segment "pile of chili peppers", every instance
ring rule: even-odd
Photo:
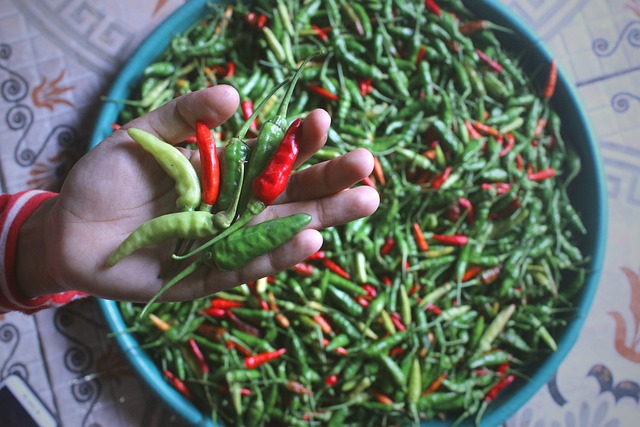
[[[328,109],[333,119],[327,143],[309,163],[331,159],[356,147],[367,147],[376,158],[373,174],[361,184],[376,187],[381,197],[380,209],[370,217],[324,231],[324,249],[288,271],[192,302],[151,305],[149,318],[140,321],[138,304],[120,304],[126,322],[174,386],[217,422],[227,425],[407,425],[431,419],[480,420],[487,407],[535,371],[535,365],[556,349],[555,337],[574,313],[572,302],[584,281],[586,260],[578,246],[586,231],[568,196],[568,188],[580,169],[580,158],[562,135],[560,119],[551,106],[557,75],[556,66],[523,72],[514,53],[504,51],[495,35],[504,30],[471,14],[459,0],[347,2],[343,0],[259,0],[249,5],[213,6],[211,14],[174,40],[160,59],[146,70],[143,83],[120,117],[125,122],[178,95],[212,85],[232,84],[241,94],[242,108],[223,127],[214,130],[224,142],[248,123],[254,129],[277,114],[267,104],[257,118],[247,121],[263,94],[290,75],[311,52],[325,50],[305,66],[292,97],[285,121],[290,122],[317,107]],[[533,85],[530,74],[547,75],[545,85]]]

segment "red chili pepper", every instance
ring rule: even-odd
[[[453,167],[449,166],[445,168],[445,169],[442,173],[437,175],[432,179],[431,184],[431,188],[436,189],[438,189],[444,184],[451,174],[452,168]]]
[[[202,313],[211,317],[218,318],[223,318],[227,316],[227,310],[225,309],[213,307],[210,307],[203,310],[202,309]]]
[[[193,354],[195,357],[198,364],[200,370],[202,374],[209,374],[209,368],[206,361],[204,356],[200,348],[194,338],[188,338],[188,342]]]
[[[437,378],[422,392],[422,396],[424,396],[437,391],[440,387],[445,379],[448,377],[447,373],[443,373]]]
[[[214,298],[210,300],[210,307],[212,308],[225,309],[223,310],[234,308],[243,307],[244,305],[242,302],[220,298]]]
[[[419,63],[423,60],[426,53],[426,47],[423,45],[421,45],[416,57],[415,64],[415,65],[419,65]]]
[[[363,178],[361,182],[365,185],[366,185],[372,188],[377,189],[376,185],[369,175],[368,177]]]
[[[501,376],[505,374],[508,370],[509,368],[509,364],[510,363],[506,362],[498,366],[497,370],[496,368],[496,373]]]
[[[478,121],[473,122],[473,126],[476,130],[482,134],[495,137],[495,138],[499,138],[501,135],[500,131],[488,125]]]
[[[462,25],[459,28],[460,33],[467,36],[486,29],[490,28],[491,24],[490,21],[484,20],[475,20]]]
[[[466,245],[468,242],[468,237],[465,235],[455,235],[457,234],[447,235],[433,234],[431,237],[432,239],[445,244],[460,246]]]
[[[478,139],[482,138],[482,135],[474,128],[472,123],[471,122],[467,120],[466,122],[465,120],[465,125],[468,130],[470,137],[474,139]]]
[[[251,390],[247,388],[243,387],[241,388],[240,389],[240,394],[243,396],[248,396],[252,394]],[[227,393],[230,391],[228,386],[227,386],[223,384],[218,387],[218,390],[223,393]]]
[[[534,132],[534,137],[536,137],[540,136],[545,127],[547,123],[547,119],[543,118],[540,118],[537,123]]]
[[[439,316],[442,312],[442,310],[436,305],[432,303],[432,304],[427,305],[427,306],[425,309],[426,311],[431,313],[435,315],[435,316]]]
[[[514,382],[515,378],[515,374],[511,374],[503,378],[490,389],[486,394],[484,398],[485,401],[489,402],[496,398],[499,392]]]
[[[350,280],[351,278],[350,274],[347,272],[345,270],[332,260],[328,258],[324,258],[323,261],[324,266],[332,272],[346,279]]]
[[[328,35],[326,31],[322,28],[314,24],[311,25],[314,30],[319,38],[324,41],[327,41],[328,39]]]
[[[297,264],[292,267],[292,270],[298,274],[304,277],[309,277],[313,275],[316,268],[312,265],[307,263],[302,262]]]
[[[326,99],[333,100],[339,100],[339,96],[315,84],[310,83],[309,85],[308,83],[308,89],[312,92]]]
[[[395,245],[395,241],[393,238],[389,237],[390,238],[387,238],[384,244],[380,250],[380,254],[383,256],[388,254],[393,248]]]
[[[262,29],[266,24],[268,19],[264,14],[258,14],[254,12],[249,12],[246,17],[246,20],[249,24],[258,29]]]
[[[524,163],[522,155],[519,153],[516,158],[516,168],[520,171],[522,171],[524,167]]]
[[[391,357],[396,357],[401,355],[404,353],[404,349],[402,347],[398,346],[397,346],[389,350],[388,355]]]
[[[343,347],[337,347],[335,351],[336,354],[341,355],[343,356],[348,355],[348,350]]]
[[[361,306],[365,308],[369,306],[371,301],[364,296],[360,295],[354,298],[357,303]]]
[[[466,211],[467,217],[470,223],[472,224],[474,219],[474,210],[473,205],[469,199],[462,197],[461,196],[458,200],[458,204]]]
[[[496,190],[497,195],[501,195],[511,190],[511,186],[509,183],[499,182],[493,184],[489,183],[482,183],[481,185],[481,189],[487,191],[494,189]]]
[[[313,392],[300,383],[292,380],[288,380],[286,384],[286,388],[296,394],[301,395],[309,395],[309,396],[313,395]]]
[[[320,326],[320,327],[322,331],[325,335],[328,335],[332,333],[332,328],[328,321],[321,315],[318,315],[313,317],[313,321]]]
[[[400,316],[398,313],[394,312],[395,313],[392,313],[390,317],[392,322],[397,329],[401,331],[402,331],[406,330],[406,326],[403,324]]]
[[[440,17],[442,12],[439,6],[434,0],[425,0],[425,5],[429,11],[430,11]]]
[[[214,205],[218,197],[220,185],[220,171],[215,142],[210,130],[204,122],[198,120],[196,123],[196,139],[202,167],[202,203],[209,206]]]
[[[378,183],[383,186],[386,184],[386,179],[384,174],[384,170],[380,161],[378,157],[374,156],[374,161],[373,174]]]
[[[536,172],[532,172],[528,174],[528,179],[534,181],[539,181],[547,179],[552,178],[555,176],[556,172],[554,168],[545,168],[547,169],[543,169]]]
[[[121,127],[122,126],[116,123],[111,123],[111,125],[110,125],[113,131],[119,130]]]
[[[273,202],[286,188],[291,170],[299,152],[298,141],[301,135],[301,128],[302,120],[299,118],[294,120],[287,130],[283,138],[265,169],[252,183],[253,192],[255,197],[267,206],[272,204]]]
[[[378,293],[376,288],[370,284],[366,283],[361,286],[362,290],[363,288],[367,293],[367,297],[371,299],[375,298],[376,297]]]
[[[332,387],[337,383],[339,378],[338,377],[336,374],[330,374],[325,380],[325,382],[326,386],[331,387]]]
[[[472,266],[466,270],[461,279],[462,283],[470,280],[477,276],[482,270],[482,268],[478,266]]]
[[[553,96],[556,87],[557,81],[557,64],[556,59],[552,59],[551,65],[547,79],[546,85],[543,90],[543,97],[549,99]]]
[[[270,311],[270,309],[269,305],[267,301],[263,299],[259,299],[259,300],[258,304],[263,311]]]
[[[251,100],[243,100],[241,103],[241,107],[243,114],[244,121],[248,119],[252,116],[254,112],[254,108],[253,103]],[[258,131],[257,118],[251,123],[250,128],[250,130],[254,131]]]
[[[506,142],[502,150],[500,152],[498,156],[503,157],[512,150],[515,146],[515,136],[510,132],[509,131],[506,135],[505,142]]]
[[[393,400],[387,396],[379,392],[372,390],[370,392],[378,402],[384,405],[391,405],[393,404]]]
[[[503,71],[503,67],[497,62],[491,58],[484,52],[479,49],[476,49],[476,52],[479,58],[489,66],[489,68],[497,73],[501,73]]]
[[[286,351],[285,347],[277,350],[269,352],[265,352],[252,355],[244,358],[243,362],[247,369],[254,369],[264,364],[274,360],[282,356]]]
[[[235,349],[239,351],[243,356],[248,357],[246,356],[251,356],[252,352],[250,350],[243,346],[233,341],[229,340],[227,340],[225,344],[228,349]]]
[[[326,253],[324,251],[320,250],[308,257],[307,256],[307,260],[320,260],[325,258],[326,257]]]
[[[190,399],[193,397],[190,391],[187,387],[186,384],[177,377],[170,371],[168,369],[164,369],[164,373],[166,377],[167,377],[174,387],[177,390],[186,397]]]
[[[226,71],[224,77],[230,78],[231,76],[232,78],[235,73],[236,67],[234,62],[230,61],[228,61],[226,65]]]
[[[412,227],[415,240],[419,250],[423,252],[424,252],[428,251],[429,247],[429,246],[423,233],[419,224],[420,223],[414,222]]]
[[[370,79],[361,79],[363,80],[359,80],[358,84],[360,92],[362,96],[365,96],[373,91],[372,80]]]

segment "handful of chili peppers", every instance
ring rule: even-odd
[[[311,217],[306,214],[296,214],[263,222],[255,225],[247,226],[248,222],[272,203],[285,189],[299,150],[298,145],[301,137],[302,119],[298,118],[287,126],[286,111],[295,85],[305,65],[313,56],[309,56],[298,69],[290,83],[289,88],[279,107],[276,117],[265,123],[259,130],[255,149],[239,150],[241,158],[225,157],[229,168],[238,168],[241,173],[235,171],[222,179],[239,179],[224,188],[233,193],[228,207],[213,213],[220,190],[220,169],[215,140],[209,128],[201,121],[196,122],[195,142],[200,155],[202,168],[202,187],[196,171],[187,158],[175,147],[140,129],[128,129],[128,135],[141,145],[175,181],[176,203],[181,212],[166,214],[152,219],[142,224],[130,234],[108,258],[107,265],[112,267],[123,258],[144,247],[160,243],[169,239],[180,239],[177,250],[185,238],[192,242],[198,239],[209,238],[207,242],[191,252],[182,255],[174,254],[174,258],[185,259],[207,249],[206,254],[193,262],[167,282],[151,299],[142,310],[141,316],[145,315],[148,309],[164,292],[204,264],[227,270],[237,269],[256,257],[268,253],[289,240],[309,224]],[[229,144],[245,144],[242,139],[263,107],[264,102],[245,122],[238,134]],[[240,201],[246,190],[251,191],[241,215],[237,215]],[[270,99],[285,82],[272,89],[265,101]],[[244,162],[249,162],[248,170],[244,173]],[[244,187],[244,179],[248,179],[251,185]]]
[[[288,271],[194,302],[151,305],[149,320],[139,320],[140,306],[122,302],[121,313],[140,341],[176,388],[217,422],[227,425],[415,425],[430,419],[479,422],[486,409],[501,400],[509,388],[525,381],[534,366],[557,348],[555,338],[572,315],[574,297],[584,282],[588,262],[579,248],[586,229],[571,202],[568,189],[580,170],[580,158],[563,136],[560,119],[552,104],[557,75],[556,65],[531,72],[548,76],[536,85],[521,68],[516,53],[506,52],[498,40],[502,28],[472,15],[459,0],[349,2],[340,0],[259,0],[249,5],[213,6],[212,13],[174,40],[157,64],[151,66],[133,104],[122,111],[123,122],[144,113],[147,107],[185,92],[224,82],[238,88],[244,109],[218,130],[224,140],[246,125],[254,102],[292,71],[309,54],[323,48],[326,54],[305,66],[291,98],[287,121],[321,106],[334,117],[327,144],[310,162],[327,160],[360,146],[369,149],[377,158],[373,174],[361,184],[376,187],[381,197],[380,209],[370,217],[324,231],[324,249]],[[278,116],[266,105],[257,121]],[[162,63],[172,64],[172,72],[153,71]],[[241,210],[250,212],[251,201],[240,201]],[[153,317],[167,324],[160,328]]]

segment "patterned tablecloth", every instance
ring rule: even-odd
[[[640,306],[636,296],[640,291],[640,113],[640,0],[503,0],[541,35],[580,91],[597,134],[606,171],[610,219],[604,271],[594,304],[578,341],[553,379],[507,422],[507,426],[576,426],[609,427],[638,425],[640,408]],[[85,152],[100,103],[114,76],[146,35],[184,0],[0,0],[0,191],[8,193],[30,188],[57,189],[69,168]],[[94,300],[86,300],[30,316],[12,313],[0,319],[0,379],[14,373],[21,375],[59,419],[62,426],[132,426],[177,425],[181,423],[141,384],[108,334]]]

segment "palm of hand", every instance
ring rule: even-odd
[[[53,255],[48,262],[50,276],[58,290],[77,290],[99,297],[132,301],[148,301],[166,282],[167,261],[175,248],[175,240],[147,247],[131,254],[112,267],[106,267],[106,259],[130,233],[145,221],[163,214],[176,211],[174,181],[163,171],[154,158],[129,138],[124,130],[116,132],[84,156],[72,169],[48,215],[44,251]],[[378,192],[368,187],[349,188],[370,174],[373,167],[373,157],[365,150],[358,150],[293,174],[285,192],[257,220],[305,212],[313,217],[312,223],[287,243],[268,254],[257,258],[236,271],[224,271],[204,266],[164,294],[162,300],[187,300],[203,296],[272,274],[296,264],[319,249],[322,243],[319,229],[344,223],[370,214],[378,207]],[[206,118],[208,126],[215,127],[224,122],[238,106],[238,95],[231,87],[217,86],[181,97],[127,125],[151,131],[169,143],[180,141],[193,134],[195,120]],[[302,143],[297,165],[301,164],[324,144],[330,120],[326,112],[317,109],[304,119]],[[199,158],[196,152],[184,151],[198,171]]]

